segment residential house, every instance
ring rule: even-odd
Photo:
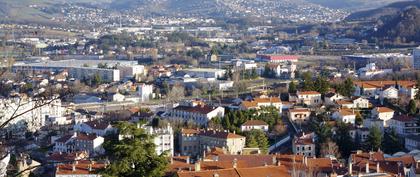
[[[370,106],[369,100],[365,98],[361,97],[354,97],[352,100],[353,104],[353,108],[369,108]]]
[[[88,153],[89,155],[96,154],[101,154],[105,151],[102,147],[103,141],[104,143],[104,138],[100,136],[98,136],[94,134],[90,134],[78,133],[74,132],[76,133],[69,135],[65,135],[58,139],[53,142],[54,144],[53,151],[56,152],[67,153],[79,151],[84,151]]]
[[[301,155],[309,157],[314,157],[316,156],[315,152],[315,133],[309,133],[305,134],[303,131],[301,135],[299,135],[295,136],[292,142],[292,150],[295,155]]]
[[[240,108],[241,110],[256,109],[260,109],[263,107],[275,107],[279,112],[280,114],[282,111],[282,103],[279,97],[261,97],[259,98],[254,98],[253,100],[249,101],[242,101]]]
[[[156,153],[159,155],[165,152],[168,153],[165,155],[172,156],[174,155],[174,132],[169,123],[166,127],[160,128],[155,128],[151,126],[148,126],[144,127],[146,131],[148,134],[153,135],[153,141],[156,146]]]
[[[354,125],[355,123],[356,117],[356,113],[355,115],[354,109],[341,109],[333,113],[332,118],[338,121],[344,122],[345,123],[349,123]]]
[[[289,109],[288,115],[289,119],[290,120],[294,122],[299,122],[301,123],[309,121],[310,115],[311,115],[311,111],[309,109],[305,108],[296,108],[292,109]]]
[[[261,120],[248,120],[248,121],[241,125],[241,131],[244,132],[254,130],[261,130],[265,132],[267,132],[269,128],[267,123]]]
[[[91,134],[95,134],[99,136],[104,136],[115,132],[115,128],[113,128],[111,124],[107,121],[101,120],[92,120],[94,121],[81,122],[83,123],[75,124],[74,126],[74,130],[80,132]]]
[[[58,165],[55,169],[55,177],[76,177],[74,176],[81,177],[99,177],[103,176],[99,174],[98,171],[103,169],[107,166],[106,165],[105,163],[100,163],[92,161],[88,161],[87,160],[83,161],[76,161],[75,163],[71,164],[62,164]]]
[[[321,93],[314,91],[299,91],[296,93],[297,97],[297,103],[309,105],[307,106],[318,106],[322,104]]]
[[[373,119],[379,119],[384,121],[384,123],[383,127],[388,127],[390,122],[389,122],[394,116],[394,110],[386,107],[375,107],[375,108],[371,110],[371,114]]]
[[[324,104],[330,106],[335,105],[336,103],[336,101],[344,100],[345,98],[345,97],[338,93],[335,93],[331,92],[326,94],[325,93],[324,100]]]
[[[383,80],[381,81],[360,81],[354,82],[355,90],[354,95],[357,96],[362,96],[362,95],[370,97],[378,97],[380,96],[382,91],[387,89],[391,87],[393,87],[397,89],[400,96],[405,96],[411,99],[414,99],[415,93],[417,92],[418,88],[416,88],[416,82],[414,81],[397,81]],[[394,91],[390,90],[389,89],[390,96],[395,97]],[[387,92],[382,95],[387,96]]]
[[[389,86],[387,87],[386,87],[382,90],[379,91],[379,98],[382,100],[386,98],[387,99],[398,99],[398,89],[393,86]]]

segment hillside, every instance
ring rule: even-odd
[[[306,0],[306,1],[324,6],[326,7],[333,8],[348,9],[354,11],[359,11],[362,9],[367,9],[378,8],[391,3],[401,1],[403,0]]]
[[[374,36],[385,39],[392,40],[396,42],[402,42],[404,43],[414,41],[420,41],[420,9],[415,7],[405,10],[391,17],[384,18],[381,20],[383,24],[379,26],[377,31],[373,33]]]
[[[346,20],[354,21],[355,20],[376,20],[384,16],[392,16],[397,14],[407,8],[411,6],[415,7],[420,8],[420,0],[415,0],[413,1],[408,1],[396,2],[380,8],[370,10],[362,11],[357,12],[353,13],[346,18]]]

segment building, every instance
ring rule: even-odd
[[[411,136],[406,136],[405,139],[405,148],[410,151],[415,150],[419,150],[420,148],[420,135],[413,135]]]
[[[105,168],[107,164],[103,163],[100,163],[92,161],[85,160],[83,161],[76,161],[75,163],[69,164],[61,164],[56,166],[55,171],[55,177],[76,177],[74,176],[81,177],[99,177],[103,176],[99,174],[98,171]]]
[[[280,114],[282,111],[282,103],[279,97],[261,97],[259,98],[254,98],[253,100],[247,101],[242,101],[240,108],[241,110],[256,109],[260,109],[263,107],[275,107],[279,112]]]
[[[394,129],[397,133],[398,134],[402,136],[413,135],[418,135],[420,131],[420,125],[418,125],[418,123],[415,117],[404,115],[396,115],[396,116],[389,120],[389,127]]]
[[[289,109],[288,115],[289,119],[290,120],[294,122],[303,123],[309,121],[310,115],[311,115],[311,111],[309,109],[305,108],[296,108],[294,109]]]
[[[104,142],[104,138],[100,136],[93,134],[76,133],[76,132],[73,134],[65,135],[53,141],[54,145],[53,150],[54,152],[69,153],[74,152],[83,151],[87,152],[91,157],[91,155],[102,154],[104,151],[102,145]]]
[[[181,154],[183,155],[196,156],[213,148],[220,148],[226,150],[227,153],[232,154],[241,154],[243,149],[245,146],[245,137],[238,135],[234,133],[230,133],[225,131],[209,130],[182,129],[179,138]]]
[[[368,99],[361,97],[354,97],[352,100],[353,104],[353,108],[368,108],[370,107],[370,103]]]
[[[249,120],[245,122],[245,123],[241,125],[241,131],[244,132],[254,130],[263,130],[261,131],[267,132],[269,127],[267,123],[261,120]]]
[[[386,74],[391,73],[394,71],[391,69],[379,69],[377,68],[375,63],[370,63],[365,66],[366,67],[361,68],[358,70],[358,74],[359,78],[364,79],[369,79],[375,76],[383,75]]]
[[[394,116],[394,113],[395,111],[389,108],[385,107],[375,107],[375,108],[371,110],[371,114],[373,119],[379,119],[384,121],[384,127],[388,127],[390,123],[390,118],[391,120]]]
[[[159,155],[165,152],[166,152],[166,155],[171,156],[175,155],[174,154],[174,133],[172,127],[168,124],[166,127],[162,128],[155,128],[151,126],[146,126],[145,129],[148,134],[153,135],[153,141],[156,146],[156,153]]]
[[[420,47],[418,47],[414,49],[413,52],[413,68],[417,70],[419,70],[420,68]]]
[[[378,81],[360,81],[354,82],[355,89],[354,96],[363,96],[375,98],[380,98],[381,92],[386,89],[390,87],[394,87],[399,90],[398,91],[398,96],[404,96],[408,98],[413,99],[418,89],[416,87],[416,82],[414,81],[398,81],[384,80],[380,80]],[[391,93],[391,96],[395,97],[395,95]],[[386,96],[386,93],[382,95]]]
[[[315,133],[311,133],[305,134],[303,131],[301,135],[299,135],[295,136],[292,142],[292,149],[294,154],[297,155],[301,155],[309,157],[314,157],[316,156],[315,151]]]
[[[212,118],[217,117],[224,117],[225,111],[226,110],[222,107],[215,107],[207,105],[203,103],[192,103],[188,105],[180,105],[170,110],[170,117],[172,118],[179,119],[185,121],[192,121],[200,125],[206,125]]]
[[[275,63],[288,62],[297,62],[299,58],[298,56],[288,55],[279,55],[261,54],[257,54],[256,60],[258,61],[267,62]]]
[[[297,99],[296,102],[300,104],[305,104],[309,106],[317,106],[321,104],[322,104],[321,93],[314,91],[299,91],[295,94],[297,95]]]
[[[389,99],[398,99],[398,88],[397,90],[394,86],[390,86],[384,89],[385,90],[380,91],[379,96],[381,100],[386,99],[384,98]]]
[[[354,125],[355,123],[356,117],[356,113],[355,115],[354,109],[341,109],[333,113],[332,118],[338,121],[340,121],[344,123],[349,123]]]
[[[326,94],[325,93],[324,100],[325,105],[332,106],[336,104],[336,101],[344,100],[345,98],[345,97],[338,93],[335,93],[331,92]]]
[[[61,105],[61,100],[56,96],[48,100],[42,100],[42,103],[22,94],[22,95],[17,96],[9,98],[0,98],[0,116],[9,118],[15,115],[23,114],[13,119],[12,119],[0,133],[8,134],[7,132],[17,136],[23,136],[26,131],[34,132],[42,127],[46,125],[46,119],[49,117],[60,117],[63,115],[64,109]],[[7,120],[5,119],[0,119],[0,124]],[[41,105],[45,103],[49,103],[50,104]]]
[[[137,94],[140,98],[140,102],[144,102],[149,101],[152,97],[153,99],[153,85],[144,84],[140,84],[139,86],[138,84],[137,90]]]
[[[259,70],[261,75],[265,72],[265,69],[270,69],[272,71],[275,73],[275,77],[274,75],[273,77],[284,79],[294,79],[295,77],[296,66],[294,63],[290,62],[284,62],[280,63],[272,63],[267,65],[268,68],[265,66]]]
[[[222,69],[204,68],[195,68],[191,69],[187,69],[181,70],[191,77],[196,78],[223,78],[225,74],[226,70]]]
[[[111,124],[107,121],[99,120],[94,120],[92,121],[82,122],[74,125],[74,130],[78,132],[81,132],[91,134],[95,134],[99,136],[105,136],[111,134],[115,132],[115,128],[113,128]]]

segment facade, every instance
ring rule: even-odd
[[[405,148],[410,151],[415,150],[416,150],[420,149],[420,135],[413,135],[411,136],[406,136],[405,139]]]
[[[411,116],[402,115],[398,115],[389,120],[389,127],[394,129],[399,135],[404,136],[410,135],[410,136],[414,134],[416,135],[419,134],[420,130],[420,125],[418,125],[416,118]]]
[[[290,120],[294,122],[299,122],[301,123],[309,121],[310,115],[311,115],[311,111],[309,109],[303,108],[298,108],[294,109],[289,109],[288,115],[289,119]]]
[[[212,118],[217,117],[224,117],[225,109],[222,107],[213,107],[208,105],[200,104],[196,105],[192,104],[194,105],[180,105],[174,108],[170,111],[170,115],[172,119],[173,118],[185,121],[192,121],[200,125],[206,125]]]
[[[279,97],[261,97],[259,98],[254,98],[253,100],[249,101],[243,101],[240,106],[241,111],[242,110],[255,109],[261,109],[261,107],[270,107],[272,106],[279,110],[280,114],[282,111],[282,103]]]
[[[315,152],[315,135],[314,133],[310,133],[308,134],[302,133],[302,135],[297,135],[299,136],[294,137],[292,144],[292,149],[294,154],[297,155],[301,155],[309,157],[314,157],[316,156]]]
[[[198,78],[223,78],[225,74],[226,70],[222,69],[203,68],[195,68],[193,69],[188,69],[182,70],[188,75],[191,77]]]
[[[333,118],[338,121],[340,121],[344,123],[349,123],[355,125],[356,115],[353,109],[340,109],[340,110],[333,113],[332,118]]]
[[[390,120],[394,117],[394,113],[395,111],[389,108],[385,107],[377,107],[371,110],[371,114],[373,119],[379,119],[384,121],[384,127],[388,127],[390,123]]]
[[[202,152],[207,151],[213,148],[221,148],[225,150],[230,154],[241,154],[243,149],[245,146],[245,137],[236,134],[223,131],[211,130],[202,130],[186,129],[182,129],[179,139],[180,145],[181,154],[184,155],[194,156],[201,155]]]
[[[52,100],[42,100],[42,102],[33,100],[25,95],[17,96],[16,97],[0,99],[0,117],[12,117],[12,115],[16,115],[24,113],[26,111],[30,110],[30,111],[14,119],[6,126],[4,130],[8,132],[15,132],[12,134],[19,135],[23,134],[28,131],[34,132],[42,127],[46,125],[46,119],[49,117],[60,117],[63,115],[64,109],[61,105],[61,100],[59,99],[52,98]],[[41,104],[47,102],[52,102],[46,105],[35,108],[36,105]],[[6,119],[1,119],[0,123],[4,123],[1,121]],[[16,108],[18,110],[15,112]]]
[[[360,81],[354,82],[355,89],[354,96],[363,96],[375,98],[380,98],[381,93],[385,90],[390,87],[395,87],[398,91],[398,96],[405,96],[411,99],[413,99],[418,89],[416,87],[416,82],[407,80],[405,81],[380,80],[379,80],[377,81]],[[396,95],[391,92],[390,91],[390,95],[396,97],[394,96]],[[388,94],[386,93],[382,95],[386,96]]]
[[[139,86],[138,84],[137,91],[138,89],[137,93],[139,97],[140,95],[140,102],[144,102],[149,101],[152,97],[153,99],[153,85],[144,84],[140,84]]]
[[[55,152],[68,153],[74,152],[83,151],[87,152],[89,155],[102,154],[104,151],[102,145],[104,142],[104,138],[100,136],[93,134],[75,133],[77,132],[73,133],[75,134],[65,135],[55,140],[54,143],[53,151]]]
[[[358,70],[358,74],[359,78],[364,79],[369,79],[375,76],[382,75],[390,73],[392,73],[393,70],[391,69],[379,69],[377,68],[375,63],[370,63],[365,66],[366,67],[361,68]]]
[[[398,89],[394,88],[396,87],[391,86],[387,88],[386,88],[380,92],[380,96],[379,94],[381,100],[386,99],[384,98],[389,99],[398,99]]]
[[[115,132],[115,130],[111,125],[109,122],[105,121],[98,120],[95,120],[91,121],[83,122],[74,125],[74,130],[78,132],[81,132],[91,134],[95,134],[99,136],[104,136]]]
[[[265,132],[267,132],[269,127],[268,128],[268,124],[266,122],[259,120],[250,120],[241,125],[241,131],[244,132],[254,130],[261,130]]]
[[[414,49],[413,52],[413,68],[417,70],[419,70],[420,68],[420,47],[418,47]]]
[[[369,108],[370,106],[369,100],[365,98],[361,97],[357,97],[352,100],[353,102],[353,107],[356,108]]]
[[[327,105],[331,106],[336,104],[336,101],[339,101],[345,99],[345,97],[337,93],[327,93],[324,97],[324,104]]]
[[[319,92],[313,91],[298,91],[296,95],[297,95],[297,103],[309,105],[307,106],[317,106],[321,104],[322,104],[321,94]]]
[[[69,77],[70,77],[81,80],[86,79],[90,79],[94,77],[95,75],[99,75],[102,81],[107,82],[113,82],[120,81],[120,71],[115,69],[106,69],[98,68],[80,67],[76,67],[74,68],[69,68]]]
[[[154,143],[156,146],[156,153],[159,155],[165,152],[166,152],[168,156],[173,156],[174,154],[174,133],[172,127],[168,124],[166,127],[162,128],[154,128],[151,126],[146,126],[145,129],[147,133],[154,136]]]
[[[298,56],[288,55],[274,55],[266,54],[268,55],[262,54],[258,54],[256,58],[256,60],[266,62],[276,63],[287,62],[297,62],[299,58]]]

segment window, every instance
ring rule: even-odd
[[[311,150],[311,147],[309,145],[308,150]]]

